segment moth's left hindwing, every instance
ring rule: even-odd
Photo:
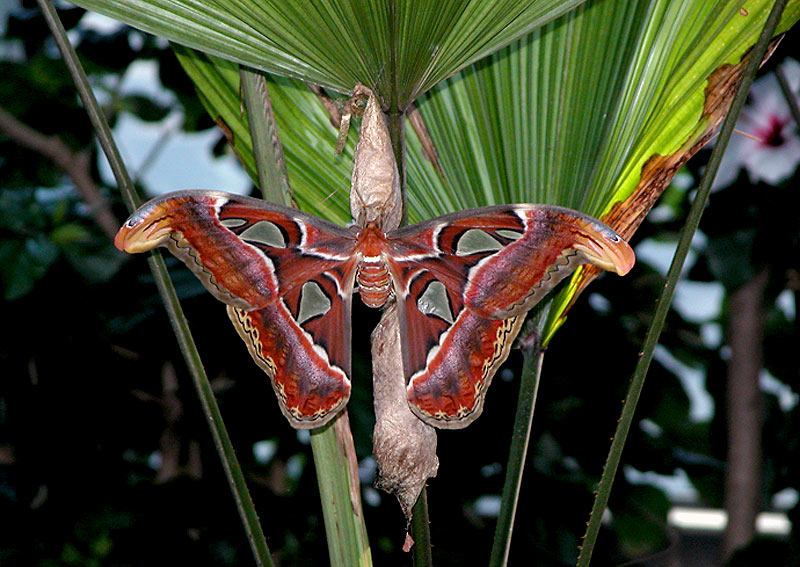
[[[506,358],[527,312],[557,284],[581,264],[589,263],[623,274],[629,270],[634,260],[633,251],[616,233],[595,219],[566,208],[542,205],[517,205],[481,208],[450,214],[394,231],[389,234],[390,261],[400,308],[401,337],[409,403],[413,411],[423,420],[437,427],[458,428],[466,426],[480,415],[486,391],[495,372]]]
[[[283,302],[279,301],[262,310],[246,311],[228,305],[229,316],[256,363],[264,370],[271,379],[282,412],[295,428],[309,428],[323,426],[346,404],[350,394],[349,360],[341,360],[339,365],[333,363],[326,350],[315,344],[313,337],[301,327]],[[346,317],[340,317],[340,325],[349,322],[349,311]],[[336,318],[328,316],[331,321]]]
[[[324,425],[347,403],[350,393],[350,312],[355,263],[350,253],[354,243],[352,232],[298,211],[259,200],[208,191],[184,191],[151,201],[143,206],[124,224],[115,241],[118,248],[130,252],[141,252],[161,245],[167,247],[191,269],[214,296],[229,305],[229,315],[257,364],[269,375],[283,412],[295,428],[309,428]]]

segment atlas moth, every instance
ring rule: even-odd
[[[449,214],[385,232],[377,219],[346,228],[294,209],[252,198],[213,191],[179,191],[151,200],[132,214],[119,231],[114,242],[119,249],[136,254],[163,245],[188,266],[213,296],[227,304],[228,314],[256,363],[267,373],[277,396],[281,410],[294,428],[318,428],[333,418],[347,403],[351,390],[351,302],[356,291],[368,306],[380,308],[390,301],[398,302],[403,363],[409,407],[420,419],[439,428],[461,428],[479,416],[492,377],[506,357],[527,311],[579,265],[589,263],[624,276],[634,264],[634,251],[617,233],[596,219],[564,207],[536,204],[503,205],[477,208]]]
[[[455,212],[399,228],[402,206],[399,177],[388,130],[376,96],[359,84],[354,91],[368,97],[355,153],[350,200],[354,225],[345,228],[298,210],[261,200],[215,191],[178,191],[149,201],[132,214],[119,231],[114,242],[118,249],[135,254],[164,245],[194,272],[209,292],[227,305],[228,314],[254,360],[269,376],[282,412],[295,429],[325,426],[347,403],[351,390],[351,303],[356,291],[367,306],[379,308],[396,301],[407,399],[411,411],[426,423],[441,428],[463,428],[479,416],[491,379],[507,356],[527,312],[579,265],[589,263],[624,276],[635,262],[633,250],[616,232],[596,219],[568,208],[538,204],[498,205]]]

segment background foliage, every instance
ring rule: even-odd
[[[0,516],[14,519],[0,534],[0,560],[3,565],[138,565],[146,563],[246,564],[252,559],[205,426],[145,263],[118,254],[73,182],[42,153],[23,147],[7,133],[0,137],[0,276],[6,337],[0,348]],[[592,286],[548,350],[535,420],[529,465],[522,491],[511,561],[549,565],[572,564],[626,385],[624,368],[632,368],[662,277],[645,256],[628,283],[605,277]],[[626,476],[620,478],[611,501],[612,522],[601,537],[594,559],[600,566],[648,556],[668,547],[672,535],[666,526],[667,494],[651,484],[634,483],[635,471],[669,476],[685,470],[703,503],[720,507],[725,446],[721,439],[725,340],[707,338],[726,323],[726,310],[700,320],[684,308],[672,312],[662,339],[664,351],[654,365],[625,457]],[[180,265],[170,265],[240,458],[278,564],[313,565],[328,562],[308,438],[290,429],[276,410],[269,386],[247,356],[221,308]],[[789,203],[796,203],[796,174],[776,185],[751,184],[746,173],[713,197],[689,280],[722,283],[731,290],[741,281],[742,249],[752,250],[752,265],[776,266],[769,290],[765,366],[784,388],[766,392],[765,502],[781,489],[798,488],[796,427],[798,366],[792,347],[800,336],[796,314],[776,306],[774,299],[792,284],[787,275],[796,265],[799,229]],[[492,506],[501,489],[520,358],[515,352],[493,386],[484,416],[468,429],[440,435],[440,475],[429,484],[437,563],[472,563],[476,554],[488,556],[493,532]],[[91,131],[37,10],[23,4],[5,13],[0,107],[41,134],[58,137],[73,152],[87,155],[86,168],[118,220],[126,216],[118,195],[101,185]],[[60,11],[98,88],[108,96],[105,105],[112,124],[128,113],[148,122],[164,119],[173,104],[182,107],[186,131],[212,127],[171,51],[164,43],[127,28],[108,34],[81,29],[82,9]],[[361,468],[367,523],[376,564],[408,563],[401,549],[404,521],[394,500],[371,489],[371,405],[367,335],[356,336],[354,397],[349,406]],[[691,163],[681,187],[671,190],[659,216],[641,229],[633,243],[673,241],[702,161]],[[158,62],[160,81],[176,95],[170,106],[146,96],[118,93],[119,80],[137,59]],[[698,369],[706,378],[701,384],[716,411],[703,420],[692,419],[684,367]],[[768,542],[760,557],[787,557],[797,547],[795,538]],[[574,371],[575,356],[598,362],[592,374]],[[354,320],[377,320],[377,315],[355,302]],[[795,403],[780,405],[778,394],[788,391]],[[772,64],[791,51],[787,44]],[[221,137],[216,152],[226,152]]]

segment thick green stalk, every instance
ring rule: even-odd
[[[368,567],[372,565],[371,551],[369,545],[360,497],[360,486],[358,477],[355,451],[347,411],[343,410],[329,425],[311,431],[311,442],[322,506],[331,564],[332,567]]]
[[[387,116],[388,129],[391,140],[399,175],[401,191],[401,197],[403,204],[403,214],[401,222],[401,226],[408,223],[406,184],[406,166],[405,162],[406,150],[406,142],[405,125],[406,117],[405,113],[394,112],[390,112]]]
[[[413,555],[413,563],[415,567],[428,567],[432,566],[432,553],[429,516],[426,490],[424,486],[412,510],[411,534],[414,540]]]
[[[177,339],[192,376],[206,416],[211,428],[213,437],[241,516],[258,565],[272,566],[271,557],[240,467],[235,457],[232,445],[225,429],[208,380],[181,307],[161,256],[155,252],[148,260]],[[119,153],[106,120],[94,96],[85,73],[74,50],[67,39],[65,31],[50,0],[38,0],[44,15],[73,79],[129,209],[133,210],[140,201]]]
[[[240,66],[240,78],[241,90],[247,112],[249,129],[253,144],[253,151],[258,174],[259,186],[265,200],[291,207],[291,195],[289,187],[284,155],[273,113],[272,106],[265,77],[260,73]]]
[[[587,529],[577,562],[577,567],[588,567],[602,520],[603,513],[606,509],[627,436],[633,421],[636,406],[662,329],[693,237],[697,229],[710,192],[711,186],[742,107],[746,100],[747,94],[786,4],[786,0],[776,0],[757,43],[750,54],[747,64],[705,171],[679,240],[652,322],[648,330],[640,357],[633,375],[599,485]]]

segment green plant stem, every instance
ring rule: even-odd
[[[153,253],[149,259],[149,264],[182,352],[191,373],[207,419],[211,428],[213,438],[246,530],[257,564],[264,566],[272,566],[270,554],[240,467],[235,457],[232,445],[223,424],[219,410],[183,312],[163,261],[159,253]],[[114,140],[104,115],[92,91],[85,73],[50,0],[37,0],[76,85],[79,95],[90,118],[101,146],[108,160],[129,210],[133,210],[140,201]]]
[[[390,112],[387,116],[388,128],[398,170],[401,190],[401,196],[403,207],[401,226],[407,224],[408,220],[406,190],[406,176],[405,157],[406,149],[405,126],[405,113],[394,113]]]
[[[433,563],[427,497],[427,493],[424,486],[412,510],[412,515],[411,530],[414,541],[413,554],[414,567],[430,567]]]
[[[524,358],[517,409],[513,428],[500,509],[489,563],[490,567],[501,567],[507,564],[515,516],[530,436],[533,416],[540,380],[544,352],[541,347],[538,333],[533,332],[520,342]]]
[[[775,73],[783,94],[792,114],[796,126],[800,128],[800,107],[797,102],[795,95],[792,91],[788,81],[782,68],[779,66],[775,69]]]
[[[619,464],[626,439],[633,421],[636,406],[666,318],[679,277],[694,235],[697,229],[710,192],[711,186],[742,107],[746,101],[747,94],[786,4],[786,0],[776,0],[770,13],[757,43],[750,53],[748,61],[715,145],[680,237],[652,322],[648,330],[640,357],[633,375],[596,495],[587,529],[577,562],[577,567],[588,567]]]
[[[329,425],[311,431],[311,442],[322,506],[330,558],[332,567],[368,567],[373,564],[360,499],[360,489],[355,452],[347,411],[343,410]]]
[[[87,76],[74,49],[67,38],[66,32],[54,7],[51,0],[37,0],[46,22],[57,45],[70,74],[102,148],[121,191],[127,207],[131,211],[137,207],[141,202],[115,143],[103,112],[94,96]]]

